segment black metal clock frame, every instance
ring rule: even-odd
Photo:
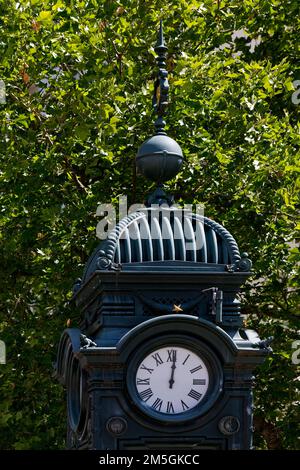
[[[195,336],[179,334],[166,334],[151,339],[140,346],[134,351],[128,360],[128,365],[126,379],[128,398],[134,405],[148,417],[161,422],[165,424],[184,423],[201,416],[211,408],[218,397],[222,390],[223,374],[221,365],[214,351]],[[146,354],[156,350],[163,346],[178,347],[185,347],[199,355],[204,362],[208,370],[209,378],[209,384],[208,389],[202,401],[194,408],[185,412],[171,415],[159,413],[145,405],[139,396],[135,380],[137,367]]]

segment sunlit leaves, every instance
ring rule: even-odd
[[[43,23],[47,23],[52,22],[53,18],[51,11],[41,11],[37,17],[37,21]]]
[[[297,370],[290,360],[291,344],[299,335],[299,251],[295,242],[299,237],[299,115],[300,105],[292,102],[295,80],[300,80],[298,0],[268,1],[160,1],[62,1],[10,0],[1,6],[0,77],[6,84],[6,105],[0,104],[0,185],[1,266],[0,323],[1,339],[7,341],[9,364],[0,368],[0,431],[2,448],[62,448],[66,428],[60,418],[66,407],[61,389],[50,377],[59,337],[68,319],[77,326],[80,316],[68,307],[72,283],[82,272],[84,264],[97,241],[92,232],[97,223],[95,212],[99,202],[117,202],[119,194],[127,194],[129,202],[142,202],[150,184],[134,176],[134,157],[138,147],[152,132],[151,98],[155,63],[153,47],[160,17],[164,18],[165,32],[169,47],[168,66],[170,73],[170,110],[167,120],[169,132],[182,146],[187,163],[179,177],[167,185],[178,201],[205,203],[205,214],[225,224],[254,261],[255,274],[244,295],[244,314],[249,314],[248,322],[264,337],[275,334],[274,355],[262,368],[256,389],[256,405],[259,414],[282,430],[282,446],[294,449],[298,444],[295,428],[297,421]]]

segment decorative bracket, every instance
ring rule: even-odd
[[[226,265],[226,270],[230,273],[238,271],[245,272],[250,272],[252,267],[252,261],[248,258],[248,254],[246,253],[242,253],[241,255],[241,259],[240,259],[236,262],[234,264]]]
[[[270,346],[271,343],[273,342],[274,338],[275,337],[272,336],[268,337],[264,340],[259,341],[258,343],[253,343],[256,345],[261,349],[264,349],[268,351],[268,352],[272,352],[272,348]]]
[[[116,263],[112,262],[112,260],[107,257],[105,251],[101,250],[100,253],[100,255],[97,261],[97,268],[101,270],[106,270],[121,271],[122,267],[123,266],[119,263]]]
[[[83,349],[87,349],[91,347],[97,347],[97,343],[96,343],[85,335],[84,334],[80,334],[80,342]]]

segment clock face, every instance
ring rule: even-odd
[[[186,413],[196,407],[203,399],[207,393],[209,385],[209,375],[207,367],[201,356],[190,349],[180,346],[168,345],[154,350],[148,354],[140,361],[136,370],[135,383],[139,400],[148,409],[164,415],[172,415]]]

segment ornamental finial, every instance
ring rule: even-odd
[[[154,86],[153,105],[154,109],[158,116],[155,122],[156,134],[162,135],[166,135],[164,130],[166,123],[163,118],[166,113],[168,102],[169,83],[168,82],[168,73],[166,69],[166,58],[168,49],[164,42],[163,27],[162,20],[160,20],[160,27],[159,31],[158,40],[154,50],[157,54],[156,60],[159,68],[158,77],[155,82]]]
[[[148,199],[147,205],[156,204],[162,205],[166,203],[172,205],[173,199],[165,194],[162,188],[162,184],[177,175],[183,163],[183,155],[182,150],[176,141],[166,135],[165,128],[166,123],[163,118],[167,111],[169,86],[168,81],[168,73],[166,67],[167,48],[164,41],[163,29],[161,20],[157,44],[154,49],[157,54],[156,60],[159,68],[158,75],[154,85],[153,105],[157,118],[155,122],[156,133],[142,144],[138,150],[136,158],[136,164],[138,173],[142,174],[148,179],[157,183],[158,187]]]

